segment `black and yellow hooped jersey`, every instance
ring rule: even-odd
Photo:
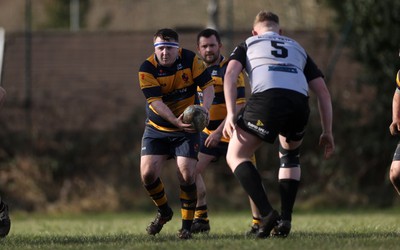
[[[400,69],[397,73],[396,79],[397,89],[400,90]]]
[[[211,107],[209,111],[210,115],[210,122],[208,126],[203,130],[206,134],[210,134],[222,123],[226,116],[227,112],[223,88],[224,76],[227,68],[228,60],[221,56],[221,61],[218,65],[214,65],[207,68],[208,71],[211,75],[214,80],[214,86],[215,96]],[[237,95],[236,104],[241,104],[245,103],[245,82],[243,73],[240,73],[239,77],[237,81]],[[202,101],[202,92],[198,88],[200,100],[200,104]],[[222,137],[220,141],[229,142],[229,138]]]
[[[179,129],[169,122],[161,117],[150,105],[154,100],[162,100],[170,109],[177,118],[188,106],[194,104],[197,91],[197,87],[204,89],[214,82],[207,70],[201,59],[192,51],[180,48],[178,57],[173,66],[167,67],[158,64],[155,54],[151,55],[141,66],[139,72],[139,80],[141,89],[147,101],[147,124],[151,125],[156,128],[163,131],[176,131]]]

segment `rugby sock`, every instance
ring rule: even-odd
[[[182,219],[182,229],[186,229],[190,231],[194,216],[196,207],[197,199],[197,190],[196,185],[194,182],[193,184],[186,186],[181,185],[180,188],[181,211]]]
[[[208,212],[207,205],[201,205],[203,206],[196,207],[195,214],[194,218],[196,219],[200,219],[203,220],[208,221]]]
[[[169,207],[167,197],[165,193],[164,186],[160,178],[156,178],[158,179],[153,183],[148,185],[144,185],[144,186],[148,193],[151,198],[157,207],[162,216],[167,216],[171,214],[171,208]]]
[[[261,221],[261,219],[256,217],[253,217],[252,222],[253,225],[260,225]]]
[[[279,181],[279,185],[281,200],[281,216],[283,220],[287,220],[291,222],[293,209],[296,198],[297,193],[299,184],[299,180],[289,179],[280,179]]]
[[[236,168],[234,172],[235,175],[247,193],[251,198],[259,210],[262,217],[268,216],[269,212],[273,210],[272,206],[270,204],[259,174],[252,162],[247,161],[239,164]]]

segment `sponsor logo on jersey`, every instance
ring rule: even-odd
[[[183,73],[182,75],[182,79],[186,84],[189,80],[189,78],[187,74],[185,73]]]

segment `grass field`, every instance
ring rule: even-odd
[[[344,211],[300,212],[296,213],[293,220],[293,227],[290,236],[285,239],[271,238],[260,240],[245,237],[245,232],[249,229],[251,216],[248,212],[211,213],[211,230],[210,234],[195,235],[193,239],[184,241],[177,239],[176,233],[180,226],[180,215],[176,208],[173,220],[166,224],[161,233],[155,236],[148,236],[145,231],[145,227],[153,218],[154,214],[139,212],[134,213],[75,215],[46,215],[16,214],[12,215],[12,228],[9,236],[4,239],[0,240],[0,249],[159,249],[172,249],[176,250],[203,249],[320,249],[400,249],[400,209],[365,211]]]

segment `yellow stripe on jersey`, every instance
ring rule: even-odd
[[[397,86],[400,90],[400,69],[397,73],[396,80]]]
[[[141,66],[139,72],[139,81],[141,89],[148,103],[148,123],[158,129],[164,131],[176,131],[180,130],[164,119],[151,107],[151,103],[157,100],[162,100],[177,118],[188,106],[194,104],[197,90],[197,87],[204,89],[213,84],[214,82],[212,78],[208,73],[205,66],[202,61],[194,52],[180,48],[179,55],[176,61],[172,67],[164,67],[159,65],[154,54],[149,57]]]

